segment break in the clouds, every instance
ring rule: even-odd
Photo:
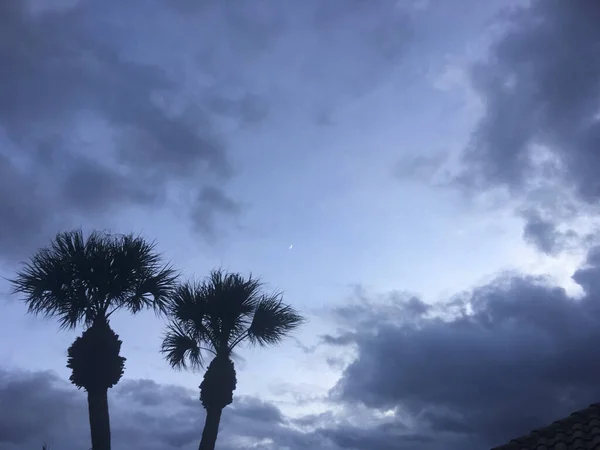
[[[575,216],[599,212],[600,182],[597,175],[600,169],[600,58],[600,29],[597,25],[600,18],[600,4],[594,0],[567,2],[557,0],[537,1],[505,13],[500,23],[501,32],[491,47],[487,58],[473,67],[471,80],[484,105],[484,113],[474,132],[470,145],[462,158],[466,168],[460,180],[478,188],[506,188],[513,198],[520,198],[522,214],[526,222],[525,237],[543,251],[552,254],[573,243],[576,231],[572,228]]]
[[[401,55],[409,31],[404,13],[388,0],[374,8],[362,2],[305,2],[236,4],[235,8],[221,2],[138,0],[129,3],[76,1],[52,2],[10,0],[0,3],[0,167],[0,254],[16,255],[61,228],[79,224],[81,217],[93,218],[135,207],[156,209],[166,205],[185,212],[193,227],[214,238],[217,216],[238,216],[241,212],[240,202],[227,194],[226,180],[236,172],[237,155],[262,151],[254,148],[231,149],[230,138],[237,128],[259,126],[276,108],[293,106],[297,97],[315,99],[307,108],[317,111],[334,108],[341,100],[367,90],[386,73],[386,68]],[[305,92],[291,92],[290,83],[297,83]]]

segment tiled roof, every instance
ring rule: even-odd
[[[559,420],[546,427],[538,429],[525,436],[511,440],[508,444],[497,447],[491,450],[600,450],[600,403],[596,403],[583,410],[575,412],[565,419]]]

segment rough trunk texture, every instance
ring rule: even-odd
[[[123,375],[125,358],[120,356],[120,350],[122,342],[110,327],[107,321],[97,320],[92,326],[85,330],[81,336],[76,339],[68,350],[68,360],[67,367],[72,370],[70,381],[79,388],[83,388],[89,391],[103,391],[116,385]]]
[[[111,446],[111,437],[109,415],[107,395],[107,390],[98,390],[96,391],[88,392],[88,401],[89,419],[91,432],[92,450],[110,450]]]
[[[217,356],[210,364],[204,376],[204,379],[200,386],[200,399],[206,411],[206,419],[199,450],[214,450],[217,438],[222,410],[228,405],[232,403],[233,397],[233,392],[236,387],[236,375],[234,365],[228,356]]]
[[[202,434],[202,438],[199,446],[199,450],[214,450],[216,443],[219,427],[222,411],[222,409],[216,408],[207,409],[205,424],[204,429]]]
[[[121,342],[116,334],[112,330],[106,320],[98,320],[79,337],[74,342],[68,350],[68,366],[72,371],[71,382],[79,388],[85,389],[88,394],[88,403],[92,445],[92,450],[111,450],[111,439],[107,393],[107,389],[118,383],[123,373],[125,359],[119,355]]]

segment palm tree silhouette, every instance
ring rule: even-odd
[[[214,450],[223,408],[232,403],[236,382],[236,374],[232,357],[233,350],[240,344],[246,342],[264,347],[279,343],[286,335],[305,321],[291,306],[282,303],[282,294],[263,294],[261,281],[251,276],[247,279],[239,274],[215,270],[203,282],[191,281],[180,285],[169,298],[168,313],[171,319],[167,327],[161,351],[171,366],[176,369],[203,369],[205,357],[209,355],[213,357],[207,369],[200,387],[200,399],[207,413],[199,450]]]
[[[146,308],[153,308],[157,313],[166,312],[166,300],[176,285],[177,274],[169,264],[164,264],[160,255],[155,250],[155,244],[133,235],[112,235],[93,231],[85,240],[81,230],[59,233],[53,240],[50,246],[39,250],[11,281],[14,293],[24,294],[24,300],[28,307],[28,312],[58,319],[61,328],[72,329],[82,323],[86,329],[68,350],[68,367],[72,369],[71,382],[79,388],[87,390],[92,450],[110,450],[110,426],[107,396],[107,390],[117,384],[124,372],[124,358],[119,354],[122,342],[109,326],[109,318],[116,310],[125,309],[134,314]]]

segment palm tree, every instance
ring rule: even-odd
[[[87,391],[92,450],[110,450],[110,426],[107,396],[107,390],[117,384],[123,374],[125,358],[120,355],[121,341],[109,326],[109,318],[117,310],[124,309],[134,314],[146,308],[152,308],[158,313],[166,312],[166,300],[176,286],[177,275],[169,264],[164,264],[160,255],[155,250],[155,244],[133,235],[112,235],[93,231],[85,240],[82,231],[59,232],[48,247],[40,249],[11,281],[15,293],[23,294],[30,313],[57,318],[62,328],[71,329],[82,323],[85,329],[68,350],[68,367],[72,370],[71,383]]]
[[[232,403],[236,382],[236,374],[232,358],[233,350],[242,342],[265,347],[281,342],[286,335],[305,321],[291,306],[282,303],[282,296],[278,293],[270,295],[262,293],[262,282],[251,276],[247,279],[239,274],[215,270],[203,282],[191,281],[180,285],[171,296],[168,305],[168,313],[171,319],[167,327],[161,351],[171,366],[176,369],[198,369],[204,367],[205,357],[212,356],[200,387],[200,399],[206,411],[206,419],[199,450],[214,450],[223,408]]]

